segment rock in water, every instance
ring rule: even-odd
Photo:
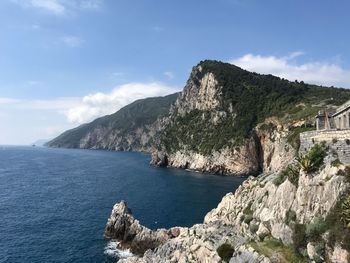
[[[168,240],[177,236],[180,231],[176,228],[172,228],[168,230],[164,229],[152,230],[145,227],[140,224],[139,221],[134,218],[131,211],[128,207],[125,201],[121,201],[121,202],[114,205],[112,212],[108,220],[105,230],[105,237],[108,239],[115,239],[119,241],[122,247],[130,249],[133,254],[143,255],[144,252],[149,249],[153,249],[163,244]]]

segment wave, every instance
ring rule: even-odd
[[[133,256],[129,249],[122,250],[119,245],[120,245],[120,242],[111,240],[113,241],[111,241],[108,242],[104,250],[104,254],[108,255],[108,256],[121,259],[121,258],[125,258]]]

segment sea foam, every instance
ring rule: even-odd
[[[133,256],[129,249],[123,250],[120,247],[120,242],[116,241],[109,241],[105,247],[104,252],[107,255],[111,257],[120,258],[125,258]]]

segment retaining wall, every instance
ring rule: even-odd
[[[350,164],[350,128],[345,130],[329,130],[313,131],[305,132],[300,134],[300,144],[299,153],[304,154],[312,147],[316,144],[323,142],[325,142],[328,147],[332,150],[336,151],[339,159],[342,163],[346,164]]]

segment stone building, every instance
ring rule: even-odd
[[[316,130],[312,131],[304,132],[300,134],[300,141],[299,154],[305,154],[316,144],[325,143],[330,150],[335,153],[341,162],[345,164],[350,164],[350,100],[332,112],[330,111],[320,111],[316,117]]]
[[[316,130],[320,131],[321,130],[329,130],[338,129],[336,130],[345,129],[350,129],[350,100],[342,105],[334,112],[324,111],[326,110],[319,111],[318,115],[316,117]]]

